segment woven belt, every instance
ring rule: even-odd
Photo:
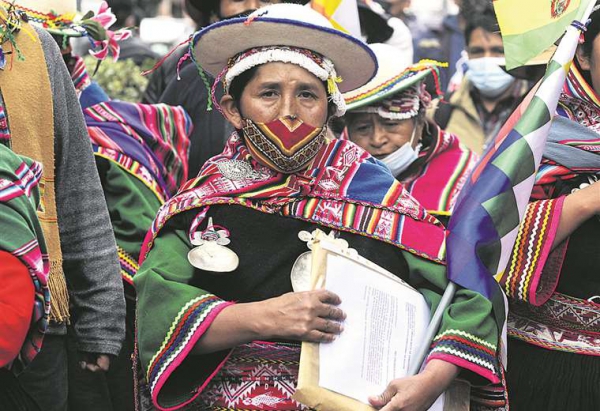
[[[556,292],[543,306],[536,307],[522,302],[513,302],[510,307],[508,322],[508,332],[510,336],[544,348],[588,355],[600,355],[600,304],[590,301],[579,299]]]

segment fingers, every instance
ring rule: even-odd
[[[322,318],[318,318],[316,321],[315,329],[324,333],[329,334],[340,335],[343,330],[343,325],[339,322],[327,319]]]
[[[341,303],[340,298],[335,294],[326,290],[313,290],[315,291],[292,293],[292,294],[299,303],[304,305],[311,310],[317,316],[338,321],[342,321],[346,318],[346,314],[339,307],[335,307]]]
[[[320,317],[337,321],[342,321],[346,319],[346,315],[344,311],[339,308],[332,305],[323,304],[320,308],[318,313]]]
[[[326,333],[318,330],[314,330],[310,332],[309,332],[303,340],[305,341],[317,343],[328,343],[332,342],[337,338],[336,334]]]
[[[341,304],[341,300],[339,296],[336,294],[328,290],[320,289],[322,290],[315,290],[314,292],[322,303],[328,304],[337,305]]]
[[[369,397],[369,402],[375,407],[379,409],[385,406],[392,401],[393,397],[396,395],[397,391],[396,387],[390,383],[386,388],[382,394],[374,396]]]
[[[100,369],[101,370],[105,372],[109,370],[110,364],[110,358],[107,354],[102,354],[98,356],[96,363],[97,365]]]
[[[86,362],[84,367],[82,368],[85,370],[87,370],[95,373],[101,371],[100,367],[97,365],[93,363],[88,363]]]
[[[110,356],[103,354],[96,356],[92,354],[85,354],[79,362],[79,365],[82,370],[87,370],[91,372],[104,372],[108,371],[110,364]]]
[[[326,318],[338,321],[342,321],[346,318],[346,314],[339,308],[335,306],[341,304],[341,299],[334,293],[330,291],[326,290],[316,290],[308,293],[312,293],[317,299],[320,304],[317,305],[317,315],[320,317]]]

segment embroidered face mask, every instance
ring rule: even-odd
[[[307,124],[298,119],[289,117],[283,117],[267,123],[256,123],[249,119],[243,119],[243,134],[247,147],[254,158],[261,163],[281,173],[290,174],[303,169],[315,157],[325,139],[327,127],[314,127]]]

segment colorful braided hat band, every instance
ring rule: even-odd
[[[425,93],[422,86],[425,80],[431,75],[435,82],[437,93],[441,95],[438,78],[439,74],[439,67],[445,67],[447,64],[429,60],[422,60],[415,64],[407,65],[406,61],[399,55],[394,47],[384,44],[374,44],[370,45],[377,58],[379,67],[375,77],[365,85],[355,90],[343,94],[349,111],[357,112],[359,108],[363,112],[379,112],[383,113],[382,117],[398,119],[410,118],[416,116],[421,104],[425,106],[431,101],[431,95]],[[365,109],[367,106],[382,106],[384,110]]]
[[[374,113],[385,119],[396,120],[410,119],[418,115],[421,107],[427,108],[431,100],[431,95],[425,90],[425,85],[423,83],[413,86],[390,97],[379,101],[367,106],[364,106],[351,111],[355,113]]]

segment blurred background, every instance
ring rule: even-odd
[[[118,17],[126,16],[125,26],[138,26],[140,39],[147,44],[158,54],[164,54],[173,46],[193,32],[195,28],[194,21],[186,14],[185,0],[108,0],[109,4]],[[435,29],[441,26],[445,16],[457,14],[458,10],[454,0],[377,0],[385,11],[402,19],[416,20],[420,25],[429,29]],[[102,0],[78,0],[79,9],[83,11],[98,9]]]

